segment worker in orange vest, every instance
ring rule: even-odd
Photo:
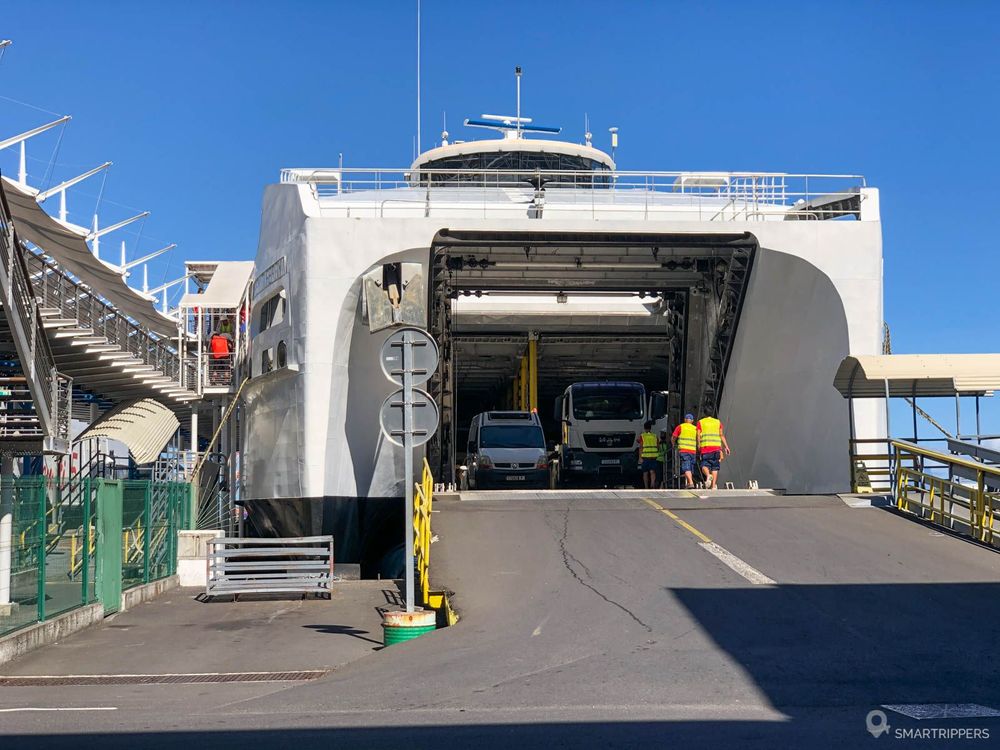
[[[731,452],[724,433],[724,427],[720,420],[711,416],[701,417],[697,425],[699,451],[701,458],[701,469],[707,489],[717,489],[718,474],[721,467],[721,460]]]
[[[230,338],[217,330],[211,337],[209,346],[211,359],[209,363],[210,381],[214,384],[224,384],[228,381],[226,377],[227,371],[233,366],[230,357],[232,351]]]

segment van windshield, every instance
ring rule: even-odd
[[[491,426],[483,427],[480,432],[480,448],[544,448],[545,444],[542,430],[536,425],[511,425],[509,426]]]
[[[641,395],[641,391],[635,388],[621,388],[589,389],[585,390],[576,390],[572,393],[574,418],[586,420],[636,420],[644,417]]]

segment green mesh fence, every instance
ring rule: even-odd
[[[123,481],[123,504],[122,567],[123,589],[173,575],[176,571],[177,543],[177,531],[187,527],[188,484],[174,482]]]
[[[123,481],[123,514],[120,532],[101,537],[98,533],[100,505],[97,494],[98,480],[87,478],[58,479],[0,477],[0,635],[98,600],[97,570],[103,544],[120,544],[122,589],[173,575],[176,571],[177,531],[189,525],[189,485],[182,482]],[[5,555],[9,553],[9,574],[5,573]]]

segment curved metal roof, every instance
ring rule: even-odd
[[[887,381],[890,396],[928,396],[985,395],[1000,389],[1000,354],[892,354],[847,356],[842,362],[834,379],[834,385],[844,397],[885,397]]]
[[[127,446],[137,464],[147,464],[156,460],[179,426],[179,422],[173,411],[154,399],[140,399],[124,402],[104,414],[77,437],[76,441],[99,437],[105,437],[120,441]]]

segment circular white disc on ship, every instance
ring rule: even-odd
[[[412,384],[416,386],[428,381],[437,368],[439,355],[437,343],[425,330],[414,327],[403,327],[395,330],[383,343],[380,358],[382,370],[389,379],[398,385],[403,385],[404,372],[408,369],[412,374]],[[410,361],[404,364],[404,353],[407,343],[409,343]]]
[[[427,442],[437,429],[439,422],[439,410],[436,403],[427,392],[415,387],[412,391],[412,424],[410,428],[413,446],[418,446]],[[380,425],[383,433],[391,442],[403,446],[406,427],[405,418],[404,389],[398,389],[386,398],[380,410]]]

